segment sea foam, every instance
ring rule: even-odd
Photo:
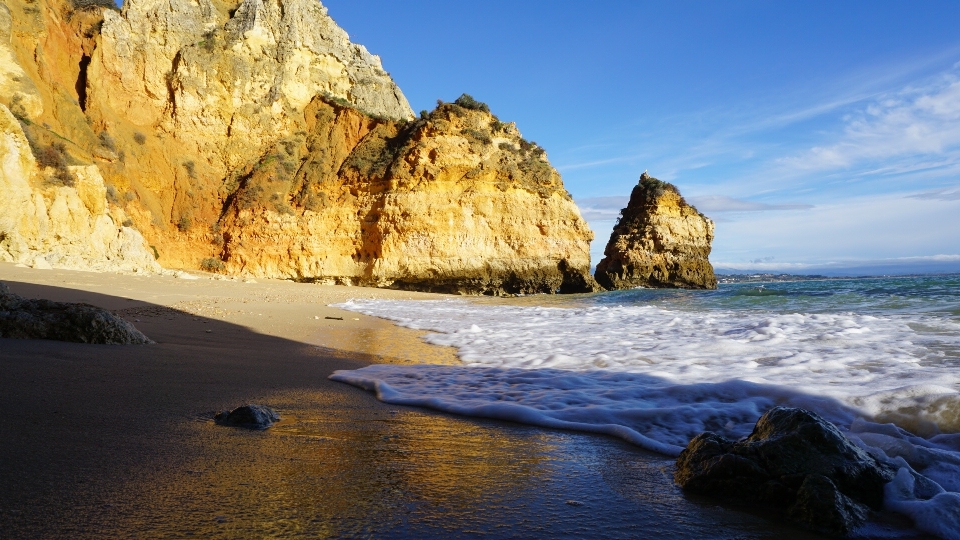
[[[812,409],[845,430],[852,439],[879,456],[915,472],[940,489],[936,494],[912,491],[901,478],[888,497],[890,509],[913,516],[919,529],[947,538],[960,538],[960,528],[935,517],[960,511],[960,435],[960,401],[960,375],[954,351],[960,350],[960,324],[951,319],[920,314],[874,315],[851,313],[779,313],[764,311],[670,309],[650,305],[561,308],[480,304],[457,300],[425,301],[351,301],[338,307],[392,320],[407,327],[433,331],[424,338],[430,343],[456,347],[464,366],[421,366],[375,365],[357,370],[337,372],[330,378],[375,391],[380,399],[389,403],[423,406],[452,413],[515,421],[546,427],[579,430],[613,435],[652,451],[674,456],[697,434],[710,430],[734,439],[748,435],[761,413],[778,404]]]

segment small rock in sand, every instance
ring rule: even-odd
[[[270,427],[274,423],[280,420],[279,414],[271,408],[266,406],[253,404],[249,404],[238,407],[229,412],[225,411],[217,413],[215,416],[216,423],[221,425],[254,429],[265,429]]]

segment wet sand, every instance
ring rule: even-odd
[[[457,362],[452,350],[421,344],[417,332],[325,305],[351,298],[428,298],[436,295],[271,281],[252,283],[26,269],[0,263],[0,279],[21,296],[88,302],[120,313],[158,343],[150,346],[105,346],[0,338],[0,536],[7,538],[289,538],[535,538],[815,538],[763,516],[685,496],[672,484],[672,461],[611,438],[459,417],[379,403],[370,393],[326,379],[335,369],[354,369],[375,362]],[[282,412],[282,423],[258,433],[214,425],[212,413],[248,402],[267,404]]]

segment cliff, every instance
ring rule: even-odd
[[[465,96],[453,103],[445,103],[416,121],[401,122],[372,118],[338,103],[318,98],[307,108],[308,134],[303,143],[280,145],[243,178],[220,225],[224,235],[222,258],[226,271],[253,275],[472,294],[584,292],[597,289],[588,273],[590,231],[542,149],[523,139],[513,124],[501,123],[485,106]]]
[[[156,270],[153,253],[164,266],[245,275],[487,294],[594,290],[596,285],[588,274],[591,233],[541,148],[523,139],[514,125],[500,122],[485,105],[463,97],[416,120],[406,100],[377,57],[352,42],[316,0],[127,0],[119,12],[99,0],[8,0],[0,55],[0,109],[6,151],[18,168],[4,171],[0,217],[0,259],[24,261],[40,256],[52,264],[101,268],[106,260],[118,267]],[[72,208],[69,218],[56,208]]]
[[[59,103],[49,95],[53,89],[35,84],[28,71],[20,63],[13,45],[14,33],[30,33],[41,14],[25,5],[15,18],[7,6],[0,4],[0,88],[7,103],[0,103],[0,261],[23,263],[38,268],[58,267],[101,270],[154,272],[160,269],[143,238],[121,208],[110,204],[108,199],[111,194],[98,169],[73,141],[61,134],[65,131],[61,126],[54,128],[47,122],[54,121],[50,109]],[[33,68],[55,69],[57,57],[40,53]]]
[[[717,281],[708,258],[714,234],[714,223],[685,201],[675,186],[651,177],[645,172],[631,194],[630,200],[613,231],[604,253],[604,258],[598,263],[595,275],[596,280],[607,289],[626,289],[638,287],[667,288],[716,289]]]

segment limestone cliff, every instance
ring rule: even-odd
[[[7,0],[9,49],[0,48],[0,101],[17,119],[3,127],[5,137],[25,136],[30,151],[17,153],[26,163],[2,188],[22,199],[42,195],[48,208],[67,192],[88,203],[94,192],[104,195],[90,206],[90,220],[111,217],[119,235],[142,232],[141,251],[155,253],[162,265],[238,274],[477,293],[581,291],[596,288],[588,273],[590,232],[542,150],[471,99],[441,106],[424,118],[415,119],[404,96],[374,55],[352,42],[316,0],[126,0],[120,12],[107,0]],[[28,237],[17,207],[2,215],[10,231],[5,238]],[[84,246],[83,238],[97,238],[73,220],[66,228],[76,229],[93,266],[110,250]],[[36,233],[50,244],[30,250],[61,250],[65,231]],[[24,258],[6,247],[7,258]]]
[[[300,144],[281,145],[263,160],[243,180],[221,224],[225,240],[222,257],[228,272],[472,294],[584,292],[596,289],[589,275],[589,243],[593,236],[542,149],[522,138],[514,125],[502,123],[483,105],[465,96],[455,103],[446,103],[414,122],[397,122],[371,118],[351,108],[318,97],[306,110],[309,136]]]
[[[120,208],[109,204],[107,187],[97,167],[74,159],[66,146],[73,143],[58,133],[46,121],[41,125],[34,122],[48,117],[42,92],[19,63],[10,42],[13,29],[25,30],[24,26],[14,26],[9,7],[0,4],[0,86],[9,102],[0,105],[0,261],[24,263],[39,268],[51,267],[133,271],[156,271],[160,269],[143,238]]]
[[[597,266],[595,278],[606,289],[625,289],[638,287],[708,289],[716,288],[717,281],[708,259],[714,234],[714,223],[685,201],[675,186],[650,177],[645,172],[631,194],[630,200],[613,231],[605,250],[604,257]]]

